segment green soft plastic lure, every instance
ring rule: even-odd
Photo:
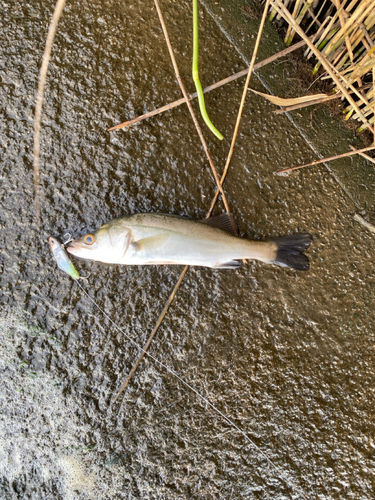
[[[50,246],[51,251],[56,261],[59,268],[70,276],[75,280],[79,279],[80,277],[78,272],[75,268],[70,259],[63,245],[55,238],[49,237],[48,241]]]
[[[198,53],[199,48],[198,27],[198,0],[193,0],[193,55],[192,74],[198,96],[199,105],[202,116],[206,124],[218,139],[222,140],[223,136],[218,129],[214,126],[209,117],[206,108],[205,103],[204,96],[201,83],[199,78],[198,61],[199,54]]]

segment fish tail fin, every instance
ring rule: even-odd
[[[276,257],[273,262],[274,263],[280,266],[287,267],[297,270],[306,271],[309,269],[309,259],[303,252],[308,249],[312,241],[312,236],[308,233],[298,233],[277,238],[273,241],[277,244],[277,252]]]

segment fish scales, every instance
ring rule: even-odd
[[[204,224],[200,221],[172,216],[149,214],[138,214],[128,221],[124,217],[124,221],[132,231],[135,241],[158,235],[168,235],[168,240],[159,246],[151,245],[137,257],[141,260],[147,259],[143,264],[153,261],[165,261],[193,265],[200,265],[212,267],[235,259],[256,258],[271,260],[276,256],[276,244],[272,242],[254,242],[236,237],[220,229]],[[130,263],[129,259],[135,260],[136,256],[130,255],[122,263]]]
[[[253,259],[261,261],[304,270],[308,267],[308,258],[302,253],[311,243],[311,236],[305,233],[286,236],[278,239],[265,241],[254,241],[232,235],[224,229],[229,227],[226,214],[201,221],[165,214],[135,214],[121,217],[108,222],[92,233],[73,241],[67,249],[71,254],[87,259],[116,264],[136,265],[175,264],[212,267],[212,268],[235,268],[241,266],[241,259]]]

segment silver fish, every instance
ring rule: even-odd
[[[295,234],[262,242],[249,240],[235,236],[231,216],[226,214],[199,221],[170,215],[152,213],[147,215],[142,213],[120,217],[108,222],[95,231],[71,242],[71,246],[67,248],[68,252],[81,258],[113,264],[138,265],[153,265],[168,264],[200,266],[224,269],[240,268],[242,259],[253,259],[299,270],[309,270],[309,260],[303,253],[310,245],[312,238],[308,233]]]

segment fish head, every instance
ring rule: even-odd
[[[85,259],[109,263],[120,263],[129,247],[132,239],[132,234],[130,229],[125,227],[119,223],[114,223],[110,224],[106,224],[102,226],[97,230],[71,242],[69,247],[67,247],[67,251],[73,255]]]

